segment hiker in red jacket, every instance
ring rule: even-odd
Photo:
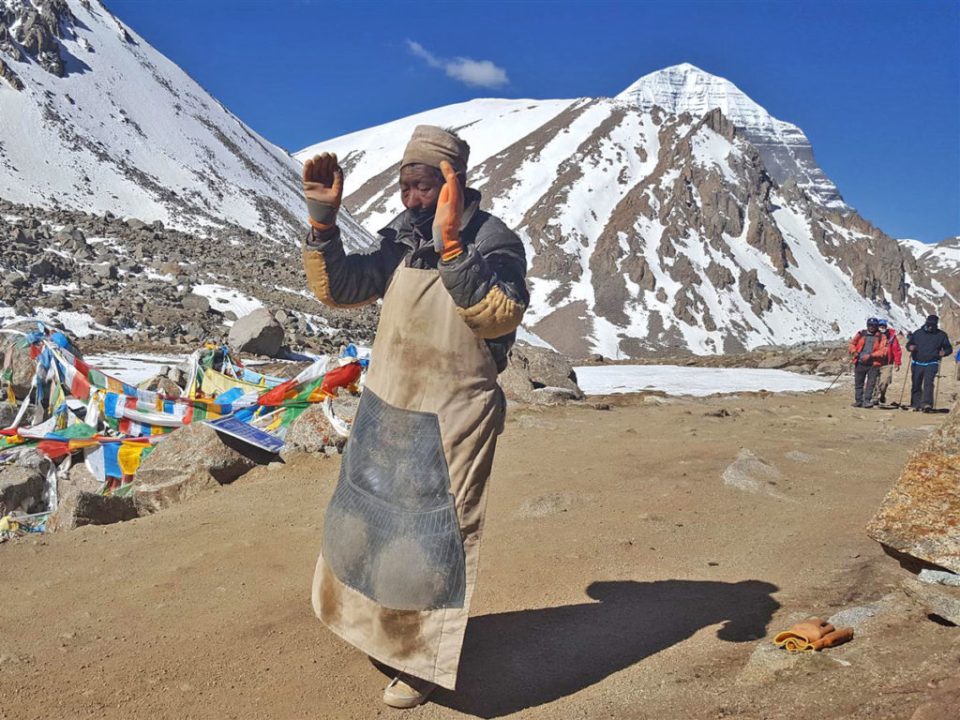
[[[887,338],[888,355],[880,369],[874,397],[874,403],[887,404],[886,392],[892,382],[894,367],[898,373],[901,367],[902,357],[902,352],[896,331],[888,323],[886,319],[879,318],[878,323],[878,331]]]
[[[854,365],[855,385],[855,400],[853,407],[872,408],[873,404],[872,396],[879,373],[880,368],[888,357],[888,349],[887,336],[879,332],[879,321],[872,317],[867,319],[867,328],[858,332],[851,341],[848,348]]]

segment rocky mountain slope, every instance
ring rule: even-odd
[[[139,220],[67,210],[41,210],[0,200],[0,237],[4,241],[0,262],[0,325],[16,318],[36,318],[62,326],[86,348],[93,339],[102,347],[139,347],[176,346],[191,350],[204,341],[223,341],[237,318],[264,306],[275,314],[285,330],[287,346],[294,350],[331,351],[346,342],[371,342],[377,315],[376,306],[357,311],[335,311],[321,305],[306,288],[298,247],[292,244],[271,244],[250,230],[221,229],[202,237],[165,227],[159,220],[149,225]]]
[[[192,345],[225,337],[236,315],[261,307],[280,310],[291,347],[327,350],[343,341],[370,341],[376,310],[349,314],[325,309],[306,292],[298,245],[307,228],[299,181],[300,163],[255,133],[96,0],[0,0],[0,243],[0,322],[29,316],[59,323],[76,335],[117,343]],[[344,212],[341,218],[349,247],[365,250],[373,239]]]
[[[298,164],[289,154],[255,133],[167,58],[153,48],[97,0],[0,0],[0,197],[13,202],[44,207],[69,208],[100,214],[107,212],[202,234],[214,228],[240,227],[279,241],[297,241],[304,231]],[[360,246],[365,242],[362,232],[353,233]]]
[[[960,236],[953,236],[945,239],[934,245],[911,239],[900,240],[901,244],[914,255],[923,274],[928,277],[933,288],[938,291],[945,300],[940,306],[941,325],[949,334],[951,339],[960,338]]]
[[[613,357],[637,357],[670,350],[709,354],[738,351],[763,345],[832,340],[851,335],[868,315],[887,315],[896,326],[912,326],[946,299],[914,254],[845,206],[835,188],[816,165],[802,131],[773,118],[730,83],[686,64],[648,75],[616,97],[567,100],[478,100],[440,108],[317,144],[297,154],[301,159],[320,150],[338,151],[347,172],[347,206],[368,229],[377,230],[401,209],[396,186],[398,159],[413,127],[422,122],[455,128],[472,146],[469,183],[484,192],[486,206],[519,232],[527,247],[533,298],[525,328],[563,352],[576,356],[598,353]]]

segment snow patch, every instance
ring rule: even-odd
[[[185,361],[188,356],[183,355],[122,354],[118,353],[106,353],[108,354],[90,355],[83,357],[86,362],[110,376],[132,385],[137,385],[156,376],[163,366],[175,366]]]
[[[263,303],[254,297],[245,294],[236,289],[217,284],[193,285],[192,292],[197,295],[204,297],[209,301],[211,308],[221,313],[232,312],[239,318],[249,314],[256,310],[264,307]]]
[[[765,390],[769,392],[806,392],[826,389],[830,382],[813,377],[781,370],[736,368],[706,368],[665,365],[606,365],[602,366],[579,366],[575,368],[579,386],[587,395],[620,394],[644,391],[660,391],[672,395],[687,395],[701,397],[716,394],[724,394]]]

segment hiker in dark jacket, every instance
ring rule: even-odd
[[[877,381],[882,364],[886,362],[888,355],[888,347],[886,335],[879,332],[878,320],[872,317],[867,319],[867,329],[858,332],[851,341],[848,348],[854,367],[855,391],[855,401],[852,407],[859,407],[870,408],[874,406],[873,397],[874,387]]]
[[[911,407],[916,411],[932,411],[934,402],[934,385],[940,366],[941,359],[952,352],[952,346],[945,332],[939,329],[939,317],[931,314],[922,327],[907,336],[907,349],[911,354],[912,385],[911,390]]]

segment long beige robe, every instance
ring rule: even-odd
[[[476,582],[487,485],[498,436],[503,427],[504,401],[494,361],[484,341],[467,328],[436,271],[400,267],[391,279],[384,300],[363,398],[344,457],[339,481],[325,518],[324,546],[315,571],[311,598],[317,616],[337,635],[385,665],[454,690],[471,597]]]

